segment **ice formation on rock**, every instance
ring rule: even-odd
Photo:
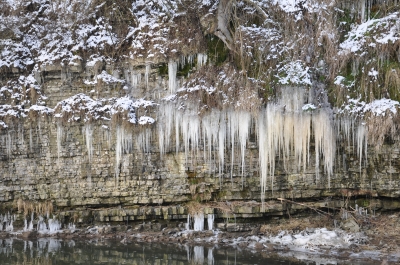
[[[208,214],[207,217],[208,230],[213,230],[214,228],[214,214]]]
[[[116,143],[115,152],[116,156],[115,161],[115,179],[117,186],[119,182],[119,176],[120,172],[121,162],[124,152],[125,153],[131,152],[132,148],[132,133],[127,131],[125,128],[121,126],[117,126],[116,129]]]
[[[208,56],[206,55],[208,54],[198,53],[197,56],[197,68],[200,68],[207,63]]]
[[[48,228],[50,233],[53,233],[61,229],[61,224],[58,220],[53,217],[53,219],[49,219],[48,222]]]
[[[194,158],[200,157],[199,150],[203,149],[202,156],[208,164],[211,172],[214,165],[218,165],[218,176],[229,174],[232,179],[234,172],[234,168],[239,164],[243,184],[246,170],[245,166],[246,152],[250,131],[256,126],[255,134],[258,141],[261,193],[262,198],[268,188],[273,192],[275,173],[275,161],[277,157],[283,159],[285,169],[293,165],[288,161],[294,158],[294,165],[298,172],[302,172],[309,166],[311,137],[313,134],[315,141],[316,175],[318,180],[321,171],[325,172],[328,177],[328,187],[330,183],[330,177],[333,173],[333,168],[336,146],[336,133],[332,115],[329,109],[319,108],[303,108],[306,100],[305,90],[299,87],[284,87],[278,100],[259,110],[258,114],[251,113],[241,110],[230,109],[222,110],[213,110],[201,116],[193,109],[179,109],[171,102],[166,102],[160,106],[160,114],[158,121],[159,147],[162,155],[171,150],[171,139],[175,138],[175,148],[176,152],[184,150],[186,163],[191,165],[195,162]],[[229,160],[230,170],[226,173],[225,166]],[[227,147],[231,153],[229,158],[225,154]]]
[[[193,226],[194,231],[203,231],[204,229],[204,214],[202,213],[198,213],[194,215],[193,218],[194,219]]]
[[[83,128],[82,130],[83,130],[85,137],[85,139],[87,151],[89,163],[91,163],[93,155],[93,128],[91,124],[90,123],[86,123]]]
[[[177,86],[177,77],[178,63],[175,61],[171,60],[170,62],[169,60],[168,66],[169,88],[171,94],[176,92]]]

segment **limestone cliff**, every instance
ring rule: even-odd
[[[0,197],[3,207],[15,207],[17,201],[37,203],[49,202],[60,211],[108,207],[165,206],[191,202],[266,201],[283,198],[307,201],[332,201],[332,205],[322,204],[317,207],[340,207],[345,198],[364,198],[366,206],[376,208],[398,208],[396,201],[387,206],[382,198],[397,198],[400,192],[399,127],[400,50],[399,9],[397,1],[258,0],[118,1],[88,0],[82,1],[8,0],[0,3],[0,128]],[[234,210],[242,214],[283,213],[285,209],[262,203],[260,207]],[[159,216],[168,215],[167,211],[177,211],[176,216],[187,214],[176,210],[159,211]]]

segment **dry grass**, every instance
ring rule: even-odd
[[[366,118],[368,131],[368,142],[373,144],[378,151],[384,143],[385,139],[389,139],[393,140],[397,138],[400,132],[399,128],[400,124],[399,125],[400,118],[398,114],[394,114],[389,111],[388,110],[385,116],[376,116],[372,114],[368,114]]]
[[[24,216],[26,217],[33,213],[38,215],[42,215],[49,214],[53,213],[53,204],[51,201],[41,202],[35,202],[27,200],[24,200],[20,198],[17,202],[17,207],[19,212],[23,212]]]

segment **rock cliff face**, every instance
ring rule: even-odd
[[[353,4],[342,1],[304,1],[300,4],[293,1],[170,1],[165,5],[144,1],[121,1],[116,4],[105,1],[71,2],[71,6],[37,0],[30,3],[11,1],[0,4],[5,25],[0,27],[1,71],[0,200],[3,208],[30,212],[22,206],[51,202],[58,212],[75,219],[90,215],[98,221],[140,220],[149,217],[183,219],[192,210],[190,204],[208,203],[207,213],[234,214],[240,217],[259,217],[301,210],[305,207],[272,203],[277,197],[306,202],[313,207],[343,208],[348,198],[359,199],[358,204],[373,209],[397,209],[400,190],[400,142],[398,138],[399,45],[398,14],[394,1],[362,1]],[[60,35],[45,23],[50,21],[60,26]],[[81,14],[73,15],[79,4],[86,4]],[[105,207],[115,207],[115,210],[101,210]],[[187,207],[175,206],[188,203]],[[242,205],[230,205],[240,201]]]

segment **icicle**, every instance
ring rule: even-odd
[[[160,156],[162,158],[165,153],[169,151],[170,145],[170,140],[174,126],[180,126],[176,121],[176,115],[177,111],[174,105],[169,103],[164,103],[166,104],[161,104],[158,112],[160,116],[158,117],[157,121],[157,127],[158,131]],[[179,135],[177,135],[178,140],[178,144],[177,149],[178,151],[179,141]]]
[[[360,5],[361,11],[361,22],[365,22],[365,14],[366,0],[361,0],[360,3],[361,7]]]
[[[29,231],[33,231],[34,227],[33,226],[34,214],[32,211],[31,216],[30,222],[28,228]]]
[[[296,114],[294,118],[297,124],[295,124],[296,130],[294,133],[294,149],[295,157],[298,163],[297,166],[299,172],[302,167],[304,171],[308,165],[309,159],[309,151],[311,132],[311,115],[308,113],[301,112]]]
[[[91,163],[93,155],[93,143],[92,145],[93,139],[93,129],[91,124],[85,124],[83,129],[85,137],[86,146],[87,150],[89,163]]]
[[[242,186],[242,190],[244,186],[244,181],[245,161],[245,157],[247,142],[251,124],[251,117],[250,113],[242,111],[238,113],[238,122],[237,122],[239,126],[238,131],[238,138],[240,146],[241,156],[241,166]]]
[[[18,143],[23,146],[25,145],[24,133],[24,129],[23,125],[19,124],[18,127]]]
[[[235,150],[235,138],[238,130],[239,124],[237,114],[237,112],[233,111],[229,111],[228,113],[227,111],[227,116],[229,124],[229,129],[231,149],[231,165],[230,169],[231,169],[230,175],[232,187],[233,185],[233,170],[234,166]]]
[[[42,83],[41,73],[40,73],[38,65],[35,65],[33,72],[34,76],[35,79],[38,84],[41,85]]]
[[[141,81],[141,77],[142,77],[140,73],[132,73],[131,78],[131,83],[133,90],[137,90],[135,89],[139,88]]]
[[[357,155],[359,156],[359,160],[360,174],[361,176],[362,161],[363,151],[365,155],[365,161],[367,161],[367,132],[366,127],[364,123],[362,123],[358,126],[357,131]]]
[[[151,131],[152,132],[150,128],[145,128],[145,129],[141,131],[138,135],[136,139],[138,148],[144,152],[146,154],[150,152],[151,135]]]
[[[33,142],[32,133],[32,129],[30,126],[29,135],[29,141],[30,151],[32,154],[33,150],[32,152],[33,148]]]
[[[194,226],[194,231],[203,231],[204,229],[204,214],[202,213],[198,213],[194,215],[194,221],[193,228]]]
[[[149,79],[151,68],[151,64],[149,63],[147,63],[145,67],[145,76],[146,88],[148,87],[149,83]]]
[[[177,79],[176,81],[177,75],[177,62],[171,60],[170,62],[169,60],[168,67],[169,85],[169,87],[171,94],[175,93],[177,86]]]
[[[190,214],[188,214],[187,217],[187,223],[185,224],[185,228],[186,230],[190,230],[191,225],[190,218]]]
[[[37,217],[39,218],[37,225],[37,231],[43,231],[41,232],[47,231],[47,227],[45,221],[44,223],[44,218],[41,216]]]
[[[206,64],[208,56],[206,55],[208,54],[198,53],[197,56],[197,68],[199,69],[204,65]]]
[[[218,148],[219,168],[219,178],[220,186],[222,186],[222,176],[224,168],[224,164],[225,144],[226,122],[225,124],[226,116],[224,112],[222,112],[220,118],[220,126],[218,136]]]
[[[185,161],[188,162],[188,156],[190,151],[192,151],[192,155],[196,155],[198,150],[199,143],[200,129],[200,120],[198,114],[193,112],[189,112],[182,115],[182,120],[181,124],[182,128],[182,133],[184,145],[185,153]],[[193,157],[191,162],[192,164],[193,162]]]
[[[61,121],[60,121],[58,122],[57,123],[57,151],[58,163],[60,163],[60,158],[62,150],[62,146],[61,143],[63,135],[63,127],[61,123]]]
[[[336,146],[336,141],[332,124],[328,113],[322,109],[321,110],[313,114],[313,125],[315,140],[316,166],[316,173],[317,181],[319,178],[319,164],[320,158],[323,154],[324,162],[324,170],[328,176],[328,188],[330,188],[330,178],[333,173],[333,169],[334,161]]]
[[[15,218],[11,215],[8,213],[9,214],[5,214],[5,218],[4,218],[3,222],[5,222],[5,226],[4,231],[8,232],[12,232],[13,230],[13,223],[15,220]]]
[[[211,174],[212,170],[213,160],[213,154],[212,156],[213,147],[217,145],[218,140],[219,130],[220,116],[220,112],[218,111],[212,111],[212,113],[203,117],[202,122],[203,133],[204,153],[204,161],[208,161],[209,167],[209,173]]]
[[[213,230],[214,224],[214,214],[208,214],[207,219],[208,226],[208,230]]]
[[[267,169],[268,165],[267,150],[266,146],[267,144],[267,137],[265,129],[265,116],[263,112],[259,112],[258,125],[258,141],[259,151],[260,173],[260,184],[261,194],[262,208],[261,210],[263,213],[264,209],[264,205],[266,186]]]
[[[116,183],[118,186],[119,180],[120,169],[121,163],[121,159],[124,152],[129,152],[132,148],[132,138],[131,134],[127,134],[124,128],[120,126],[116,126],[116,144],[115,151],[116,155],[115,164],[115,173]]]
[[[53,217],[53,219],[49,219],[48,222],[48,224],[49,232],[52,233],[56,232],[61,229],[61,225],[59,221]]]
[[[12,137],[10,132],[8,130],[7,132],[6,140],[6,144],[7,156],[10,157],[11,157],[12,153],[13,139],[13,137]]]

